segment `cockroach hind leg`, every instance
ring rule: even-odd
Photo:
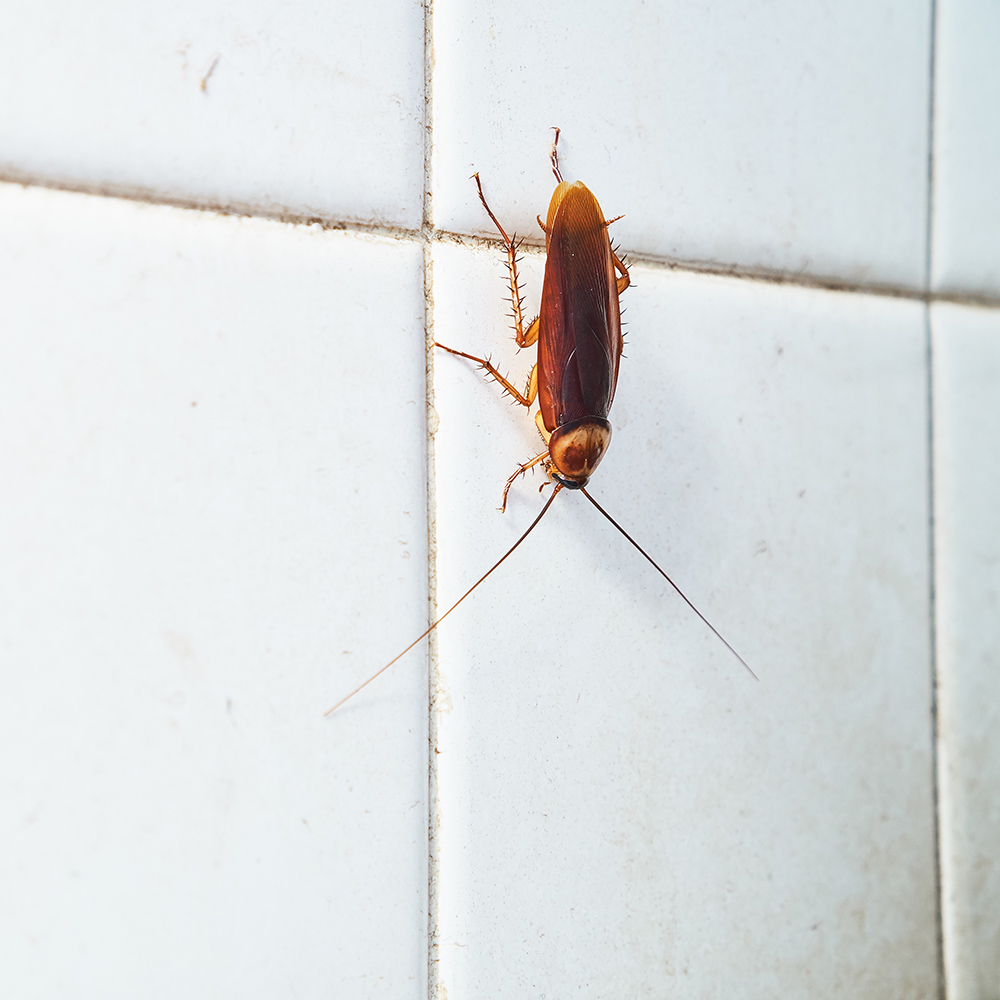
[[[516,235],[509,237],[485,199],[478,173],[472,175],[475,180],[480,200],[497,229],[504,243],[507,256],[508,278],[514,324],[515,340],[519,347],[529,346],[535,341],[526,339],[524,328],[522,310],[523,297],[521,293],[517,266],[519,259],[517,252],[522,241],[517,239]]]

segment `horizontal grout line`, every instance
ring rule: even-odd
[[[440,242],[458,245],[494,248],[501,245],[500,239],[427,227],[416,228],[393,226],[385,223],[331,218],[325,216],[241,202],[220,203],[205,199],[170,196],[143,187],[39,179],[17,171],[0,169],[0,183],[47,189],[228,216],[265,219],[292,225],[315,225],[325,230],[350,232],[416,242]],[[1000,296],[945,292],[927,292],[905,287],[844,281],[838,278],[786,273],[768,270],[625,251],[628,261],[650,267],[686,273],[704,274],[769,284],[902,299],[927,303],[948,303],[988,309],[1000,309]],[[545,252],[542,240],[526,240],[520,245],[523,252],[540,256]]]
[[[257,218],[293,225],[315,225],[325,230],[354,232],[408,240],[423,239],[422,231],[418,228],[395,227],[385,223],[354,220],[337,220],[318,214],[296,211],[279,206],[270,207],[261,204],[235,201],[222,203],[206,198],[172,196],[142,187],[100,183],[70,182],[33,178],[19,172],[0,168],[0,183],[45,189],[138,203],[240,218]]]
[[[664,258],[659,256],[627,252],[628,261],[641,263],[649,267],[712,275],[762,283],[902,299],[928,303],[945,302],[987,308],[1000,308],[1000,296],[980,295],[969,293],[943,292],[927,292],[916,289],[874,283],[850,282],[843,279],[798,273],[792,274],[738,265],[725,265],[702,261]]]

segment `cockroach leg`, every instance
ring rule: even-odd
[[[540,322],[540,317],[535,317],[526,330],[523,335],[523,343],[518,342],[518,347],[529,347],[534,345],[537,341],[539,336]]]
[[[499,509],[501,513],[505,512],[508,494],[511,487],[517,478],[524,475],[528,470],[541,463],[545,462],[549,455],[547,448],[528,462],[520,464],[514,474],[509,477],[506,483],[503,493],[502,504]]]
[[[453,354],[475,362],[485,369],[492,378],[500,384],[504,391],[513,397],[517,402],[526,407],[530,407],[536,398],[537,392],[537,376],[533,368],[531,379],[530,377],[527,396],[523,394],[487,359],[483,359],[436,342],[433,345]]]
[[[617,279],[617,291],[619,295],[630,285],[630,279],[629,272],[627,268],[614,252],[612,252],[612,258],[615,268],[620,273],[621,277]]]
[[[478,173],[472,175],[476,182],[480,200],[497,229],[506,248],[515,336],[516,343],[521,348],[533,345],[538,337],[536,324],[532,324],[525,334],[521,307],[522,299],[519,288],[519,281],[517,269],[517,252],[520,242],[508,236],[486,201]],[[534,337],[528,339],[534,329]]]
[[[536,426],[540,434],[547,446],[548,446],[551,436],[551,432],[549,432],[545,426],[540,409],[535,416],[535,420]]]
[[[538,388],[538,368],[536,363],[532,368],[528,378],[526,387],[528,400],[534,401],[537,396]],[[533,325],[537,328],[537,319]]]
[[[553,171],[558,183],[563,183],[563,178],[559,167],[557,146],[561,132],[559,127],[553,127],[555,134],[552,145],[550,157]]]

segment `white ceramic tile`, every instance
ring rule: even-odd
[[[615,439],[592,484],[594,494],[672,575],[761,675],[757,683],[580,494],[562,494],[536,532],[439,630],[439,968],[449,996],[932,998],[938,997],[930,704],[925,319],[918,302],[783,287],[636,267],[624,300],[630,327],[612,419]],[[540,507],[539,475],[515,486],[507,515],[495,512],[505,476],[540,447],[531,423],[466,361],[439,352],[435,358],[438,581],[441,604],[460,594],[517,537]],[[492,355],[523,378],[533,351],[514,358],[502,316],[502,265],[496,254],[439,245],[434,261],[435,334],[442,343]],[[541,260],[525,260],[529,305],[537,302]]]
[[[424,995],[426,866],[426,676],[419,657],[328,721],[320,713],[425,621],[424,362],[420,252],[389,241],[0,185],[0,461],[5,473],[0,499],[0,886],[0,996],[14,998],[416,997]]]
[[[937,304],[932,311],[934,342],[937,608],[942,848],[945,944],[948,996],[954,1000],[989,1000],[995,996],[1000,977],[1000,664],[997,651],[1000,647],[1000,463],[995,445],[1000,434],[1000,312]]]
[[[422,215],[423,131],[423,11],[419,0],[395,0],[359,5],[192,2],[164,4],[101,0],[96,4],[12,2],[0,7],[0,170],[7,175],[118,188],[271,213],[418,226]]]
[[[1000,293],[1000,203],[997,197],[997,178],[1000,173],[1000,122],[996,110],[1000,96],[1000,7],[988,0],[936,0],[937,22],[935,70],[934,240],[933,269],[934,288],[945,291],[996,296]]]
[[[927,0],[856,0],[835,4],[743,0],[730,4],[580,3],[565,5],[459,3],[443,0],[434,4],[434,214],[436,225],[464,232],[490,232],[467,176],[479,169],[497,211],[520,231],[536,234],[535,213],[544,214],[553,185],[546,158],[551,125],[561,126],[566,177],[586,181],[610,216],[626,213],[617,235],[631,251],[719,265],[806,273],[845,281],[922,286],[925,280],[931,16]]]

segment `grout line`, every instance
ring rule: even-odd
[[[437,631],[428,636],[428,744],[428,771],[427,940],[428,955],[427,982],[429,1000],[443,995],[438,968],[439,957],[438,892],[440,865],[439,842],[440,816],[437,760],[439,736],[439,696],[442,681],[439,667]],[[433,344],[434,340],[434,316],[432,243],[426,241],[423,250],[425,305],[426,358],[426,409],[427,431],[426,443],[428,623],[438,618],[437,581],[436,486],[435,436],[437,424],[434,394]]]
[[[936,0],[930,0],[929,86],[928,98],[927,169],[925,236],[925,265],[924,286],[927,291],[928,302],[935,298],[932,291],[933,267],[935,195],[935,138],[936,126],[935,111],[936,65]]]
[[[406,239],[418,237],[422,231],[404,227],[396,227],[381,222],[350,219],[336,219],[317,213],[289,209],[284,206],[235,201],[221,202],[206,198],[175,196],[140,186],[60,180],[34,177],[26,173],[0,166],[0,183],[62,192],[221,215],[260,219],[295,225],[315,225],[328,230],[339,230]]]
[[[930,0],[927,185],[926,194],[926,253],[924,286],[929,291],[925,309],[925,344],[927,423],[927,438],[926,447],[928,475],[927,495],[928,513],[928,582],[930,681],[931,765],[932,815],[934,848],[936,965],[939,1000],[947,1000],[948,991],[947,967],[945,960],[944,895],[945,874],[943,868],[942,832],[943,814],[940,738],[940,719],[938,695],[939,682],[937,636],[937,601],[935,475],[934,346],[931,307],[936,298],[932,295],[934,254],[936,102],[937,12],[936,0]]]
[[[423,63],[424,125],[422,222],[419,238],[423,245],[423,266],[425,305],[424,319],[426,343],[425,383],[427,434],[426,438],[428,622],[437,620],[436,454],[435,449],[436,418],[434,383],[434,331],[435,327],[433,267],[433,244],[435,240],[433,225],[433,69],[434,63],[433,0],[424,0],[424,40]],[[438,692],[441,686],[436,632],[432,632],[428,640],[427,823],[427,993],[429,1000],[445,996],[439,969],[440,954],[439,935],[440,813],[437,759],[439,734]]]
[[[945,961],[944,894],[945,874],[943,868],[942,829],[943,822],[942,759],[940,744],[940,729],[937,618],[936,523],[935,490],[936,483],[934,437],[935,432],[934,403],[933,327],[930,306],[925,308],[925,353],[927,406],[926,431],[927,435],[926,448],[928,475],[927,489],[928,521],[927,553],[928,557],[928,577],[930,697],[932,815],[934,852],[935,912],[935,938],[939,1000],[946,1000],[948,994],[947,969]]]
[[[940,1000],[946,1000],[948,993],[947,967],[945,962],[944,897],[945,874],[944,869],[942,835],[944,801],[942,793],[942,766],[939,699],[940,680],[938,667],[936,538],[934,416],[933,330],[929,307],[926,312],[926,351],[928,412],[927,417],[928,503],[929,617],[930,677],[931,768],[936,906],[935,918],[938,983]]]
[[[58,181],[34,178],[14,171],[0,169],[0,182],[28,188],[38,188],[244,218],[256,218],[294,225],[315,225],[325,230],[346,232],[398,240],[426,243],[446,242],[460,245],[495,249],[503,244],[495,236],[482,236],[435,228],[430,223],[430,191],[424,191],[424,219],[419,229],[354,219],[340,219],[282,208],[237,202],[221,203],[203,199],[170,196],[143,188]],[[898,286],[846,281],[835,277],[780,272],[737,265],[668,257],[627,250],[629,261],[643,266],[686,273],[713,275],[739,280],[792,287],[920,301],[928,303],[941,302],[988,309],[1000,309],[1000,296],[952,292],[933,292]],[[424,175],[426,188],[430,180],[429,154],[431,137],[429,123],[425,128]],[[527,240],[521,246],[521,252],[530,255],[544,255],[544,242]]]

